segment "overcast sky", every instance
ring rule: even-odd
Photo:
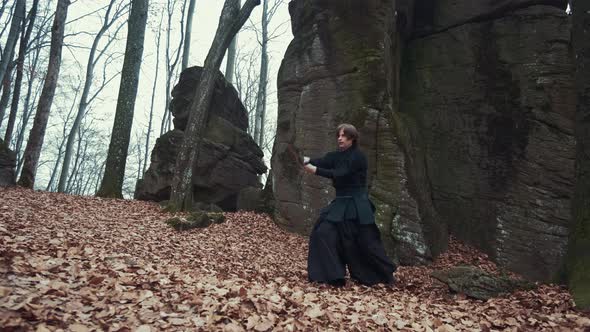
[[[193,32],[191,40],[191,49],[189,65],[202,65],[210,46],[215,33],[224,0],[197,0],[195,14],[193,21]],[[271,24],[270,31],[282,23],[278,31],[285,31],[281,36],[273,40],[269,46],[270,59],[270,71],[269,90],[276,92],[276,75],[286,48],[292,37],[290,27],[287,0],[279,9]],[[136,108],[137,119],[140,123],[144,121],[143,111],[149,109],[149,102],[146,106],[145,101],[149,101],[151,94],[151,88],[155,71],[155,56],[156,49],[155,45],[156,35],[149,27],[146,32],[144,54],[144,61],[141,68],[140,87],[138,93],[138,104]],[[106,0],[99,1],[93,0],[78,0],[71,5],[68,20],[74,19],[87,13],[93,8],[105,5]],[[239,34],[238,43],[238,48],[247,49],[255,46],[256,41],[254,32],[243,31]],[[252,11],[251,22],[255,24],[259,23],[263,5],[259,5]],[[109,103],[105,103],[102,107],[94,104],[94,108],[97,112],[107,114],[115,108]],[[273,113],[276,108],[276,93],[269,98],[269,113]],[[88,54],[79,50],[75,57],[84,65]],[[163,112],[164,104],[164,95],[160,94],[157,107]],[[111,83],[110,91],[116,94],[119,82]],[[179,33],[177,32],[171,45],[175,48],[178,44]],[[164,84],[165,74],[161,69],[158,81]],[[149,19],[151,23],[158,22],[159,18],[152,15]],[[75,24],[90,31],[89,24]],[[163,70],[163,52],[160,56],[160,66]],[[180,24],[179,19],[173,29],[178,31]],[[63,56],[67,58],[73,55],[66,51]],[[163,84],[157,88],[162,92],[165,88]],[[225,71],[225,59],[220,71]],[[96,22],[96,29],[98,29],[98,22]]]

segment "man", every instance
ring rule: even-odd
[[[358,148],[359,134],[355,127],[349,124],[340,124],[337,129],[338,144],[339,150],[326,154],[323,158],[311,159],[304,156],[304,170],[309,173],[332,179],[332,183],[336,191],[336,197],[329,205],[321,210],[319,218],[310,236],[308,258],[308,277],[310,281],[340,286],[345,284],[346,265],[351,277],[361,283],[367,285],[382,283],[390,284],[394,282],[393,273],[396,268],[384,251],[379,230],[375,224],[374,215],[375,207],[368,197],[367,186],[367,158]]]

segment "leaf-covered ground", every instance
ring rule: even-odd
[[[115,331],[206,330],[242,331],[321,330],[481,331],[494,330],[533,330],[582,331],[590,328],[590,317],[574,310],[572,299],[567,291],[555,285],[541,285],[536,289],[486,301],[474,300],[450,293],[444,285],[428,276],[432,270],[465,263],[477,265],[489,271],[497,268],[481,254],[454,241],[449,251],[429,267],[400,267],[396,273],[398,283],[392,287],[380,286],[368,288],[349,281],[343,289],[307,283],[306,275],[307,238],[281,231],[267,217],[250,213],[227,213],[227,222],[206,228],[178,233],[163,222],[171,215],[161,212],[157,204],[135,201],[81,197],[11,188],[0,190],[0,330],[52,331],[58,329],[76,331],[106,330]]]

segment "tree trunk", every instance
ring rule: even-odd
[[[572,0],[573,25],[572,34],[574,57],[576,67],[575,78],[577,94],[577,102],[575,135],[577,144],[576,149],[576,160],[575,173],[576,177],[573,204],[573,216],[568,249],[568,284],[577,306],[581,309],[590,309],[590,163],[590,0]]]
[[[96,52],[101,38],[111,25],[116,19],[118,15],[115,14],[111,23],[109,18],[111,10],[116,1],[111,0],[104,17],[103,24],[94,39],[87,62],[86,73],[83,89],[78,109],[78,111],[68,136],[64,156],[63,163],[57,189],[58,192],[64,192],[66,185],[72,154],[73,145],[79,128],[89,103],[88,99],[91,86],[93,82]]]
[[[45,191],[50,191],[53,185],[57,172],[63,153],[63,148],[65,144],[66,140],[66,139],[65,135],[62,140],[58,149],[57,157],[52,171],[50,176],[50,180],[49,180],[47,185]]]
[[[16,174],[19,174],[22,167],[22,144],[24,140],[25,132],[29,120],[34,106],[31,105],[31,99],[33,92],[33,88],[37,74],[37,69],[42,48],[41,45],[44,42],[43,29],[38,29],[35,38],[36,41],[32,58],[29,62],[27,71],[28,75],[27,91],[24,102],[22,115],[21,116],[21,123],[18,131],[16,144],[14,150],[18,157],[19,155]],[[32,100],[36,100],[40,89],[39,88],[44,82],[39,79],[40,83]]]
[[[181,69],[183,70],[187,68],[188,64],[189,57],[190,51],[190,46],[192,30],[192,24],[194,12],[195,10],[196,0],[190,0],[189,4],[185,32],[185,37],[183,54],[182,61],[182,65]]]
[[[241,10],[236,10],[238,0],[226,0],[224,4],[215,36],[205,61],[204,66],[196,92],[190,106],[189,117],[180,148],[177,156],[176,165],[171,191],[170,210],[186,210],[192,207],[193,188],[192,183],[192,170],[198,158],[201,142],[199,135],[204,131],[209,111],[215,80],[225,53],[231,41],[245,22],[254,8],[260,4],[260,0],[247,0]]]
[[[33,90],[34,76],[38,64],[40,49],[38,48],[35,53],[32,66],[31,67],[31,74],[29,78],[27,90],[27,94],[25,98],[21,120],[21,125],[18,132],[17,139],[14,151],[19,156],[21,155],[22,144],[24,140],[25,133],[26,127],[30,118],[33,108],[31,104],[31,98]],[[17,170],[16,174],[19,174],[22,167],[23,159],[24,158],[20,157],[17,166]],[[34,100],[36,99],[39,91],[37,90],[33,99]]]
[[[68,134],[67,136],[68,130],[68,125],[75,107],[78,94],[80,89],[80,84],[75,91],[75,95],[72,100],[72,104],[64,121],[63,120],[62,134],[60,143],[58,148],[57,157],[52,171],[50,177],[50,179],[45,190],[48,191],[52,190],[53,184],[55,181],[59,166],[64,153],[64,148],[67,140]]]
[[[78,171],[81,167],[83,157],[81,149],[82,149],[83,137],[80,126],[77,134],[78,138],[77,142],[77,147],[74,162],[72,176],[68,179],[67,183],[67,187],[65,188],[65,192],[72,193],[74,184],[76,183],[76,180],[79,175]]]
[[[33,126],[24,153],[24,162],[22,172],[18,184],[24,187],[33,188],[38,164],[49,115],[56,87],[60,69],[62,48],[64,36],[64,30],[67,14],[67,10],[71,0],[58,0],[52,31],[49,61],[47,72],[43,88],[38,104]]]
[[[183,22],[186,2],[183,2],[183,7],[181,13],[182,20],[181,21],[181,36],[179,45],[174,56],[174,52],[170,54],[171,29],[172,19],[175,2],[171,4],[170,0],[168,0],[168,8],[167,6],[168,15],[166,41],[166,69],[167,67],[166,76],[166,105],[160,131],[160,136],[169,130],[172,122],[171,119],[172,116],[170,110],[172,80],[175,73],[175,69],[178,62],[184,39],[184,27]],[[175,59],[172,59],[173,55]]]
[[[2,2],[0,6],[0,19],[4,13],[5,7],[6,9],[6,5],[8,2],[8,0],[2,0]],[[1,38],[1,34],[0,36]]]
[[[97,195],[103,197],[113,197],[122,198],[122,188],[125,170],[126,160],[132,126],[133,116],[143,51],[145,31],[147,20],[148,0],[133,0],[128,26],[127,44],[123,66],[116,111],[107,158],[105,172]]]
[[[33,29],[36,17],[38,4],[38,0],[34,0],[34,1],[28,15],[28,22],[26,30],[22,35],[19,47],[19,52],[16,64],[16,75],[9,119],[5,136],[5,141],[9,143],[12,138],[12,135],[17,112],[20,99],[20,95],[23,77],[23,73],[25,57],[26,56],[28,43]]]
[[[147,162],[149,154],[150,140],[153,123],[154,105],[157,84],[158,78],[160,55],[161,30],[162,29],[158,29],[158,33],[156,41],[156,56],[155,71],[155,75],[153,83],[151,100],[150,107],[150,111],[148,123],[148,128],[146,138],[144,163],[142,169],[142,174],[145,174],[147,166]],[[161,16],[160,25],[161,26],[163,16]]]
[[[88,188],[92,179],[92,174],[88,173],[90,174],[87,174],[86,179],[84,183],[84,185],[82,189],[82,195],[88,195]]]
[[[25,0],[16,0],[15,7],[8,36],[7,39],[0,62],[0,82],[3,82],[4,78],[7,73],[7,71],[9,64],[12,60],[11,54],[14,54],[14,51],[22,23],[25,18]]]
[[[267,85],[268,79],[268,54],[267,50],[268,40],[268,0],[263,0],[262,29],[261,62],[259,82],[258,92],[255,116],[255,124],[254,139],[262,149],[264,138],[264,126],[266,106]]]
[[[10,98],[11,88],[12,84],[11,83],[13,64],[11,64],[7,69],[7,73],[5,76],[1,86],[2,92],[0,99],[0,126],[5,115],[5,114]],[[10,113],[9,115],[9,120],[7,126],[7,132],[10,125]],[[5,141],[8,147],[10,145],[10,141]],[[13,54],[8,55],[12,58]]]
[[[235,63],[237,50],[237,44],[238,34],[236,33],[229,46],[227,53],[227,57],[225,75],[224,75],[226,79],[229,83],[233,83],[235,67]],[[241,5],[241,0],[236,3],[238,10]]]
[[[106,158],[102,163],[100,167],[98,173],[97,171],[94,180],[93,179],[94,184],[93,185],[95,194],[96,193],[98,193],[99,187],[102,177],[102,176],[104,173],[105,168],[106,164]]]

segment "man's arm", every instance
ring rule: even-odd
[[[352,155],[346,162],[334,169],[319,167],[314,171],[316,175],[328,178],[334,178],[348,175],[357,171],[360,169],[367,167],[367,161],[365,155],[357,152]]]
[[[319,168],[332,168],[333,160],[331,153],[327,153],[327,154],[320,158],[315,158],[309,159],[308,165],[309,164],[310,164]],[[305,156],[304,159],[305,161]]]

